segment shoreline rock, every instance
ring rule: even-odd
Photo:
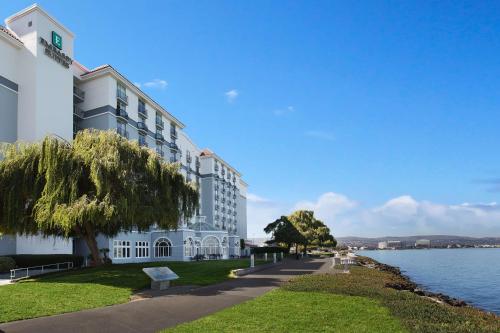
[[[399,268],[381,263],[369,257],[360,257],[362,256],[356,258],[358,263],[362,266],[377,269],[381,271],[388,272],[399,278],[395,281],[385,283],[385,287],[391,288],[397,290],[403,290],[412,292],[420,296],[429,298],[440,303],[448,304],[448,305],[456,307],[462,307],[469,306],[466,302],[460,299],[451,297],[444,294],[431,292],[421,288],[407,276],[403,274]]]

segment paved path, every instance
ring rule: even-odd
[[[174,326],[183,322],[191,321],[263,294],[277,287],[282,283],[297,275],[330,271],[331,259],[306,259],[298,261],[292,259],[286,261],[282,264],[239,278],[229,280],[219,284],[188,290],[184,289],[180,294],[174,291],[170,294],[103,308],[9,323],[0,325],[0,332],[10,333],[21,332],[53,333],[82,332],[107,332],[111,333],[146,332],[155,332],[161,329]]]

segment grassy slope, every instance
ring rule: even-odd
[[[470,333],[489,332],[500,332],[500,318],[469,307],[461,308],[439,304],[429,299],[423,298],[412,293],[404,291],[398,291],[384,287],[386,282],[394,281],[398,278],[392,274],[362,267],[353,267],[350,274],[306,276],[294,280],[284,288],[291,291],[324,292],[343,295],[367,297],[378,301],[389,309],[392,315],[398,318],[405,327],[411,332],[427,333],[448,332],[466,332]]]
[[[215,314],[190,323],[180,325],[166,332],[184,333],[205,332],[339,332],[347,333],[382,332],[407,332],[401,326],[398,321],[391,316],[387,308],[382,307],[376,301],[361,297],[350,297],[314,292],[295,292],[278,289],[253,300],[222,311]]]
[[[405,291],[398,291],[384,287],[386,282],[394,281],[399,278],[389,273],[361,267],[353,267],[350,274],[322,275],[308,275],[296,278],[276,291],[250,301],[193,322],[184,324],[165,332],[244,332],[248,331],[265,332],[398,332],[402,330],[398,323],[408,332],[429,333],[449,332],[462,333],[500,332],[500,318],[472,308],[459,308],[441,304]]]
[[[249,260],[236,260],[205,261],[197,262],[177,262],[113,265],[62,273],[53,274],[14,284],[0,287],[0,322],[5,322],[63,313],[127,302],[133,292],[148,287],[150,282],[149,278],[142,272],[142,267],[161,266],[167,265],[181,277],[177,280],[173,281],[173,285],[207,285],[220,282],[228,278],[230,270],[249,266]]]

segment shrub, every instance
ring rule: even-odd
[[[84,258],[81,256],[66,254],[56,254],[52,255],[48,254],[46,255],[12,255],[11,257],[19,268],[38,266],[47,265],[66,262],[72,262],[74,267],[82,267]]]
[[[0,257],[0,273],[3,273],[8,272],[16,267],[16,262],[10,257]]]

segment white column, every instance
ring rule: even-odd
[[[266,252],[264,255],[264,260],[267,261],[268,259],[268,255]]]
[[[277,263],[277,257],[276,253],[273,253],[273,263]]]
[[[250,266],[251,268],[255,267],[254,255],[253,253],[250,257]]]

